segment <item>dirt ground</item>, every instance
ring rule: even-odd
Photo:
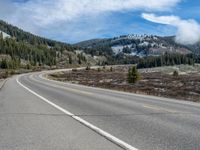
[[[50,77],[56,80],[91,86],[117,90],[135,93],[142,94],[152,95],[157,96],[172,98],[197,102],[200,102],[200,73],[196,71],[191,71],[186,73],[180,72],[180,75],[178,77],[174,77],[168,68],[164,70],[155,69],[150,71],[148,70],[140,70],[141,76],[141,80],[134,84],[127,83],[127,74],[129,66],[124,66],[122,67],[117,67],[110,70],[110,68],[104,68],[93,70],[94,69],[88,70],[79,70],[68,72],[64,72],[50,75]]]
[[[8,76],[5,70],[1,70],[0,68],[0,79],[8,78],[6,77]]]

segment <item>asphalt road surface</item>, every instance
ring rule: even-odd
[[[120,92],[64,83],[48,80],[43,76],[44,72],[15,76],[8,80],[0,92],[0,149],[3,150],[116,150],[120,149],[145,150],[200,150],[200,104],[194,103],[155,97],[131,94]]]

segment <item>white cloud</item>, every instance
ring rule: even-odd
[[[31,16],[35,19],[39,21],[43,24],[47,24],[51,23],[55,21],[69,21],[78,17],[85,16],[95,15],[100,13],[109,12],[122,11],[139,9],[146,10],[155,10],[159,11],[168,10],[177,4],[181,0],[126,0],[41,0],[31,0],[23,4],[21,2],[19,8],[22,12],[27,11],[28,11]]]
[[[179,43],[187,45],[188,44],[194,44],[200,41],[200,24],[194,20],[192,19],[187,20],[183,20],[176,16],[170,15],[172,16],[156,16],[155,14],[151,14],[143,13],[142,16],[145,19],[152,22],[156,23],[165,24],[169,25],[174,26],[177,28],[176,38],[176,42]]]
[[[77,37],[80,32],[82,36],[82,41],[86,35],[87,37],[92,34],[93,36],[98,35],[100,31],[104,30],[107,25],[108,27],[108,22],[106,17],[111,13],[129,11],[148,11],[152,12],[161,11],[167,11],[171,9],[177,5],[181,0],[26,0],[25,2],[17,0],[0,0],[0,18],[35,34],[47,36],[51,33],[53,37],[59,33],[63,33],[60,35],[66,37],[66,39],[73,34],[77,33]],[[80,24],[75,30],[75,25],[82,22],[88,24],[88,27],[84,26],[84,33]],[[62,30],[66,28],[66,31]],[[95,33],[91,33],[92,30]],[[73,33],[70,31],[74,31]],[[12,2],[15,1],[15,3]]]

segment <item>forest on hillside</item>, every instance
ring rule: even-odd
[[[185,55],[176,53],[166,53],[160,56],[145,56],[147,57],[129,56],[124,53],[120,53],[116,55],[113,51],[110,44],[111,40],[95,40],[94,45],[90,48],[72,45],[40,37],[24,31],[3,21],[0,21],[0,30],[10,35],[12,38],[3,38],[2,32],[0,35],[0,68],[5,69],[29,68],[36,66],[54,66],[62,62],[72,65],[75,63],[82,66],[82,62],[90,64],[90,62],[86,58],[84,52],[87,55],[91,55],[92,59],[95,60],[95,56],[104,56],[107,60],[97,62],[97,65],[107,65],[130,64],[137,64],[139,68],[149,68],[154,67],[176,65],[183,64],[187,64],[192,65],[196,63],[200,63],[200,56],[197,54],[189,54]],[[124,40],[120,40],[121,44],[126,44],[131,41]],[[82,53],[76,54],[76,50],[82,51],[80,52]],[[71,54],[66,54],[66,52],[71,52]],[[64,52],[66,56],[62,57]],[[119,42],[117,39],[114,43]]]
[[[19,68],[21,64],[21,60],[23,60],[27,61],[27,65],[35,66],[38,65],[47,65],[51,66],[56,64],[56,51],[44,45],[33,46],[33,45],[23,42],[18,42],[14,39],[11,38],[3,39],[3,35],[1,33],[0,36],[0,54],[2,54],[10,56],[11,57],[3,58],[0,62],[0,64],[1,68],[6,69],[15,69]]]
[[[185,55],[176,53],[165,53],[164,55],[158,56],[151,56],[141,57],[143,58],[136,56],[127,56],[120,54],[119,54],[114,57],[110,57],[109,61],[104,63],[108,65],[123,64],[137,64],[137,66],[139,69],[144,68],[149,68],[165,66],[171,66],[183,64],[193,65],[196,63],[200,63],[200,55],[193,54],[189,54]]]
[[[12,37],[10,38],[3,38],[3,36],[2,32],[0,32],[0,55],[4,55],[4,57],[0,56],[0,68],[5,69],[16,69],[21,67],[25,67],[29,68],[31,66],[41,66],[45,65],[50,66],[56,65],[57,61],[58,58],[63,56],[62,55],[63,51],[74,51],[75,47],[68,44],[48,39],[34,35],[28,32],[26,32],[20,29],[1,20],[0,21],[0,30],[6,33]]]
[[[28,32],[24,31],[21,29],[5,22],[1,20],[0,21],[0,30],[6,33],[12,37],[16,39],[17,42],[24,42],[28,43],[32,45],[47,45],[51,47],[61,47],[69,50],[73,50],[73,47],[69,44],[68,44],[61,42],[52,40],[38,36],[35,35]]]

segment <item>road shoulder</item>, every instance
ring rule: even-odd
[[[5,84],[8,79],[0,79],[0,91],[4,86]]]

